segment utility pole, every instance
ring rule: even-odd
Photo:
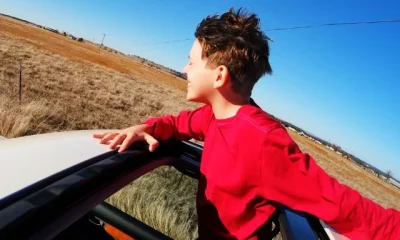
[[[107,34],[103,34],[103,36],[101,44],[99,48],[99,50],[100,50],[103,44],[104,39],[106,35]]]

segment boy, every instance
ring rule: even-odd
[[[120,145],[119,152],[123,151],[133,142],[141,139],[147,141],[151,152],[159,145],[158,140],[166,140],[172,138],[183,140],[196,139],[204,142],[200,171],[201,175],[199,182],[197,203],[199,232],[200,239],[261,239],[263,226],[276,210],[279,203],[293,209],[309,213],[321,219],[333,228],[351,239],[400,239],[400,220],[399,213],[392,209],[386,210],[328,175],[321,169],[309,155],[302,153],[281,124],[272,118],[255,104],[250,98],[253,87],[260,77],[273,71],[269,63],[269,50],[268,39],[259,29],[259,20],[254,14],[250,15],[231,9],[220,16],[208,16],[198,26],[195,33],[196,38],[190,52],[188,65],[184,69],[188,81],[187,100],[205,104],[201,107],[192,111],[183,111],[177,116],[168,115],[158,118],[150,118],[142,124],[117,132],[94,134],[104,144],[109,143],[112,149]]]

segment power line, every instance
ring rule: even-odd
[[[368,24],[391,23],[400,23],[400,19],[396,19],[394,20],[386,20],[366,21],[351,22],[331,23],[321,24],[315,25],[297,26],[293,27],[275,28],[266,29],[265,31],[279,31],[292,30],[299,29],[314,28],[318,27],[335,26],[347,25]],[[139,46],[148,45],[152,45],[166,43],[170,43],[179,42],[183,41],[194,40],[193,38],[189,38],[185,39],[173,40],[157,42],[143,44],[139,44]]]
[[[334,23],[321,24],[317,25],[299,26],[294,27],[278,28],[268,29],[265,31],[277,31],[288,30],[299,29],[310,28],[328,26],[334,26],[347,25],[366,24],[388,23],[391,23],[400,22],[400,18],[399,20],[385,20],[371,21],[353,22]]]
[[[138,44],[141,45],[150,45],[164,43],[168,43],[179,42],[184,41],[193,40],[193,38],[189,38],[185,39],[173,40],[166,41],[156,42],[144,44]]]

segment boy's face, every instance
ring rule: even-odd
[[[190,52],[188,64],[184,67],[183,73],[187,75],[188,84],[187,93],[187,100],[196,102],[209,103],[212,97],[216,90],[214,87],[214,82],[218,75],[217,71],[206,67],[207,60],[202,58],[202,48],[200,42],[196,39],[193,44]]]

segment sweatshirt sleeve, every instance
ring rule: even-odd
[[[316,163],[312,157],[306,153],[302,153],[297,145],[284,128],[278,128],[267,133],[262,151],[262,158],[260,174],[260,191],[265,199],[282,204],[292,209],[308,213],[317,217],[322,220],[335,230],[353,239],[378,239],[378,236],[388,236],[394,233],[396,224],[400,224],[400,212],[392,210],[386,210],[382,207],[368,199],[361,196],[358,192],[347,186],[338,182],[336,179],[330,176],[320,167]]]
[[[211,108],[207,104],[192,111],[186,110],[180,112],[177,116],[171,115],[167,115],[160,117],[156,117],[147,119],[144,123],[145,123],[153,127],[153,137],[160,140],[167,140],[171,138],[174,138],[182,141],[186,141],[192,138],[200,141],[204,141],[205,132],[208,127],[209,122],[211,114]]]

